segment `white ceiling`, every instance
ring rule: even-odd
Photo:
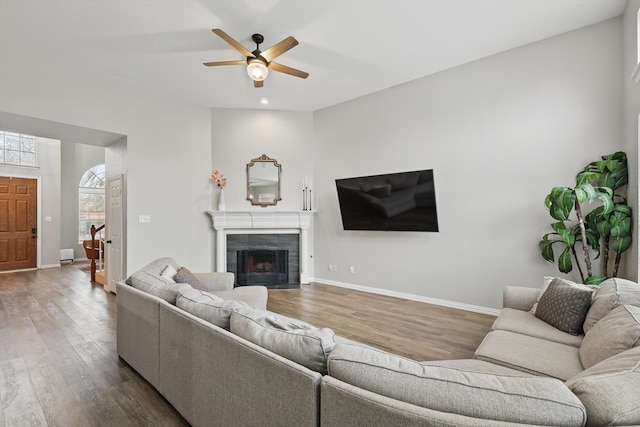
[[[284,110],[313,111],[374,92],[509,49],[621,15],[627,0],[251,0],[0,0],[0,61],[29,57],[61,71],[67,66],[100,73],[157,92],[209,107],[242,108],[266,108]],[[263,50],[292,34],[301,44],[276,59],[280,63],[311,73],[306,80],[275,72],[270,73],[263,88],[255,89],[242,66],[204,67],[202,62],[241,59],[241,55],[212,32],[211,28],[220,28],[252,51],[251,33],[264,34]],[[259,104],[260,98],[269,98],[267,108]]]

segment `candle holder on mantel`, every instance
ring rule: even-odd
[[[309,184],[308,180],[305,176],[305,178],[303,181],[303,186],[302,193],[303,197],[302,204],[302,210],[305,211],[311,211],[312,209],[312,191]]]

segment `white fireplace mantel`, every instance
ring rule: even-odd
[[[212,219],[212,223],[216,233],[216,271],[223,272],[227,270],[227,261],[226,257],[227,249],[227,234],[253,234],[258,233],[271,234],[298,233],[300,237],[300,257],[299,261],[300,269],[300,281],[304,284],[309,283],[308,262],[310,252],[308,234],[314,212],[309,211],[207,211]]]

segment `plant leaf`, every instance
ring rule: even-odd
[[[570,249],[568,246],[561,254],[558,258],[558,267],[561,272],[566,274],[570,272],[573,268],[570,254]]]
[[[592,276],[586,278],[585,283],[586,285],[590,285],[593,286],[598,285],[608,278],[604,276]]]
[[[565,229],[558,230],[558,233],[560,237],[565,244],[566,246],[570,248],[574,246],[576,241],[576,237],[574,233],[570,230],[565,228]]]
[[[619,218],[614,216],[612,216],[609,221],[611,225],[611,236],[615,238],[622,237],[630,235],[631,229],[631,217],[623,217]]]
[[[547,240],[548,238],[548,234],[543,237],[543,238],[539,243],[539,249],[540,247],[542,257],[547,261],[553,263],[555,262],[555,258],[552,246],[556,241],[551,241]]]
[[[625,236],[617,238],[614,238],[612,244],[612,248],[618,253],[622,253],[626,251],[630,248],[632,242],[632,238],[629,234]]]
[[[548,206],[552,217],[557,220],[562,221],[568,220],[575,203],[576,197],[574,190],[570,188],[562,187],[554,187],[549,195]]]

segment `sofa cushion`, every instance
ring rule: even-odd
[[[592,304],[587,315],[583,327],[585,334],[601,319],[609,313],[614,308],[621,305],[631,305],[640,306],[640,286],[636,283],[628,280],[616,278],[611,278],[604,281],[597,287]]]
[[[564,381],[574,376],[583,370],[579,355],[579,348],[509,331],[495,330],[487,334],[475,353],[475,358],[533,374],[538,375],[550,376]]]
[[[183,266],[179,268],[174,276],[173,280],[178,283],[188,283],[193,287],[200,290],[205,290],[204,284],[186,267]]]
[[[266,310],[268,298],[268,292],[266,286],[239,286],[227,291],[209,291],[213,294],[226,300],[232,300],[241,301],[257,309]]]
[[[596,426],[640,425],[640,347],[635,347],[604,360],[587,369],[569,380],[566,384],[584,404],[587,412],[587,426]]]
[[[568,345],[579,348],[583,339],[584,335],[572,335],[564,332],[554,327],[527,311],[508,308],[503,308],[493,325],[491,330],[503,330],[510,331]]]
[[[317,328],[305,322],[276,314],[265,310],[261,310],[246,306],[242,306],[231,314],[230,327],[231,332],[258,345],[308,368],[323,374],[327,373],[326,360],[328,355],[335,345],[334,331],[327,328]]]
[[[171,282],[175,282],[174,278],[177,273],[176,269],[171,265],[167,265],[162,272],[161,275],[162,278],[166,279]]]
[[[198,317],[224,329],[230,330],[230,319],[231,313],[241,306],[247,305],[245,303],[238,301],[224,299],[204,291],[190,288],[179,291],[180,292],[176,299],[176,306]]]
[[[175,304],[177,296],[180,290],[185,289],[191,285],[176,283],[160,276],[169,264],[177,270],[179,267],[173,259],[166,257],[160,258],[150,263],[134,273],[127,279],[127,283],[140,290],[163,299],[171,304]]]
[[[451,359],[449,360],[441,360],[418,362],[423,366],[431,366],[444,368],[457,369],[461,371],[488,374],[506,375],[516,377],[530,377],[532,375],[521,371],[481,360],[475,359]],[[348,344],[351,344],[363,346],[364,345],[356,342],[352,342]]]
[[[586,315],[590,307],[594,290],[575,286],[559,278],[554,278],[549,285],[540,298],[534,315],[562,331],[574,335],[578,335],[582,334],[582,330]]]
[[[336,379],[387,397],[434,410],[490,420],[541,425],[584,425],[586,412],[582,404],[561,381],[551,378],[527,376],[509,370],[504,373],[481,372],[482,366],[476,365],[467,370],[464,365],[456,367],[436,366],[426,363],[421,363],[369,347],[355,344],[337,344],[328,359],[329,374]]]
[[[640,343],[640,307],[625,305],[611,310],[608,314],[592,327],[586,335],[580,348],[580,357],[584,367],[588,368],[614,355],[636,346]]]

